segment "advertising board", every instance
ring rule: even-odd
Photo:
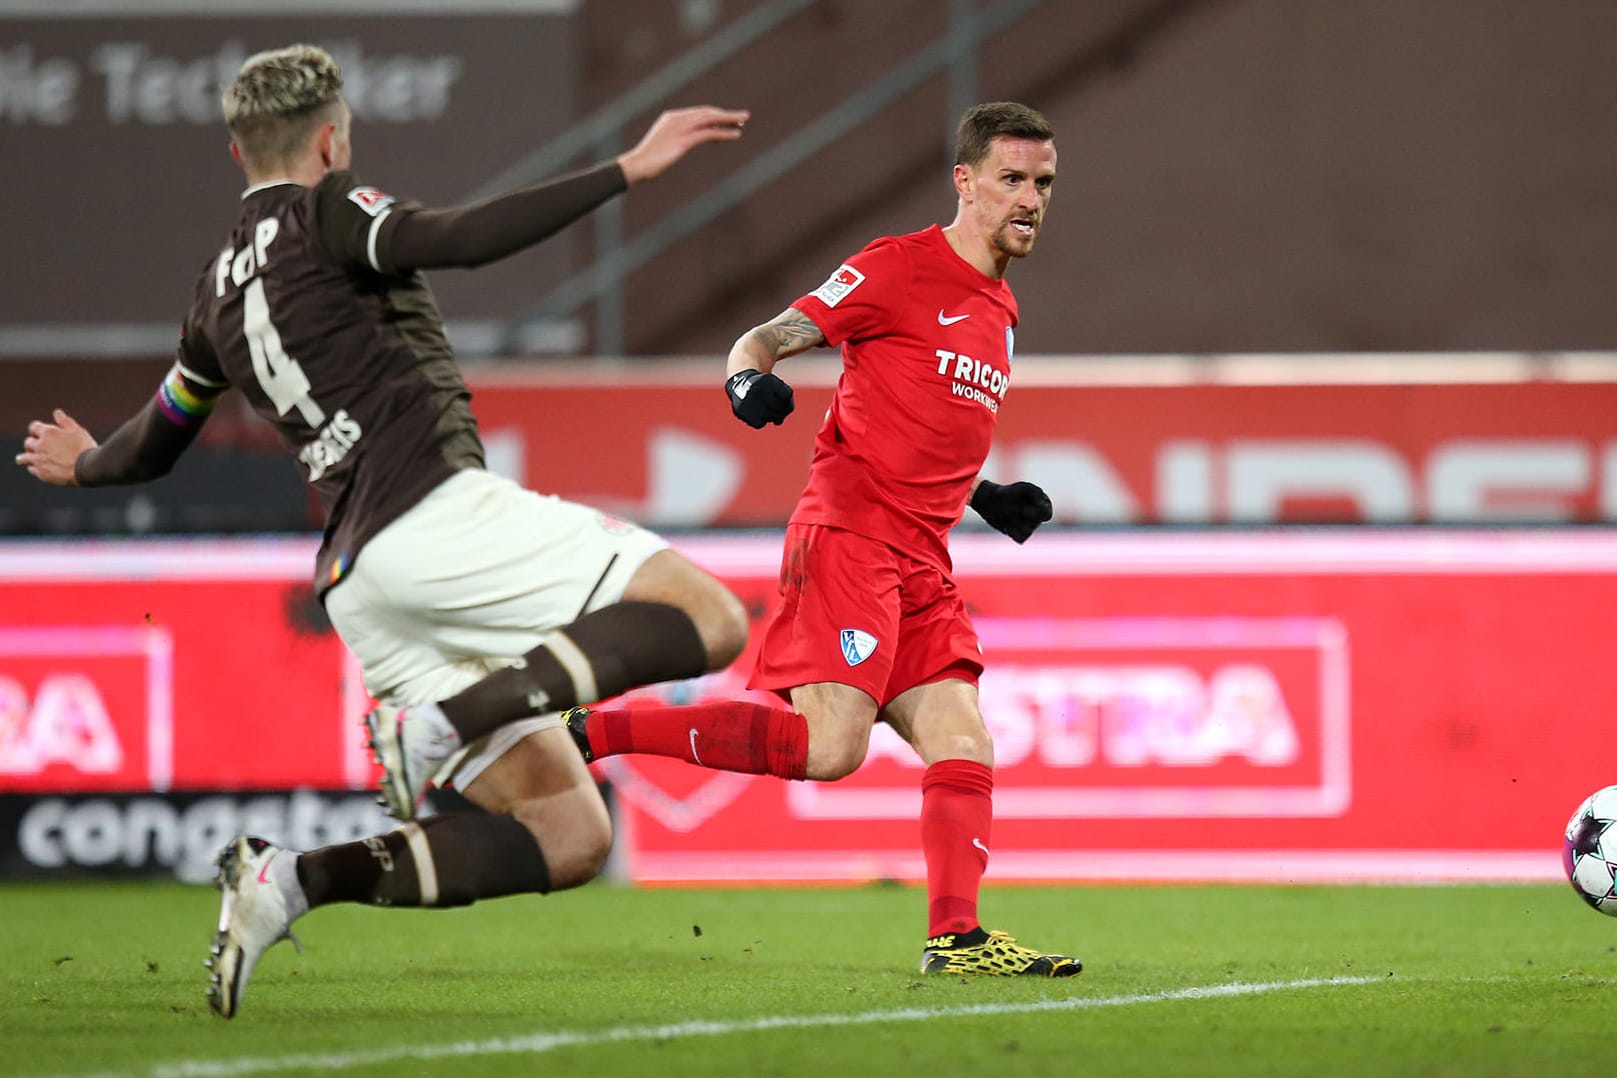
[[[1551,879],[1559,875],[1560,830],[1573,806],[1617,777],[1617,666],[1609,662],[1609,612],[1617,603],[1617,533],[1597,530],[1340,529],[1267,531],[1042,532],[1021,548],[994,534],[956,536],[955,563],[985,650],[980,704],[996,743],[996,815],[989,880],[1106,879]],[[6,545],[0,556],[0,793],[56,800],[60,821],[83,821],[71,798],[165,792],[186,798],[368,790],[373,777],[357,724],[368,700],[345,650],[325,624],[306,581],[313,543],[300,539]],[[886,726],[877,726],[866,765],[833,785],[724,774],[652,757],[611,758],[595,766],[612,790],[619,827],[617,862],[639,882],[919,879],[919,760]],[[764,533],[680,537],[675,544],[736,588],[756,620],[774,603],[780,536]],[[673,703],[747,695],[748,652],[728,671],[631,694]]]
[[[1517,382],[1492,384],[1124,385],[1088,384],[1084,357],[1021,359],[997,422],[995,447],[982,473],[1037,482],[1051,495],[1058,525],[1436,524],[1451,525],[1617,522],[1617,443],[1610,417],[1617,413],[1617,382]],[[784,425],[755,432],[734,421],[719,392],[719,361],[638,374],[616,368],[597,377],[474,374],[474,406],[499,466],[538,488],[663,527],[783,525],[804,485],[816,431],[830,402],[836,365],[794,356],[780,370],[794,385],[797,411]],[[1323,357],[1288,357],[1299,371]],[[611,438],[579,436],[609,430]]]

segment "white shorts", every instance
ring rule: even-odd
[[[532,650],[544,634],[619,600],[633,574],[667,543],[656,534],[583,505],[536,493],[486,471],[472,469],[454,474],[365,544],[344,579],[325,595],[326,612],[337,632],[359,662],[368,692],[388,705],[407,706],[446,699]],[[465,788],[498,757],[528,734],[561,724],[557,715],[546,715],[509,724],[465,749],[439,776]]]

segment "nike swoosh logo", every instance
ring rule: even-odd
[[[972,841],[973,846],[979,849],[987,856],[989,855],[989,849],[984,845],[980,839],[974,837]]]
[[[278,852],[264,862],[257,876],[257,881],[262,885],[268,885],[267,873],[270,867],[278,856]]]
[[[948,326],[970,317],[970,313],[953,316],[945,316],[944,312],[941,308],[938,314],[938,323],[942,326]]]
[[[692,757],[694,762],[700,766],[705,766],[699,758],[697,751],[696,743],[698,732],[696,728],[690,728],[689,733],[689,738]]]

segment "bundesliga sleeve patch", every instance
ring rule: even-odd
[[[865,274],[844,263],[830,277],[825,283],[811,293],[827,307],[835,307],[865,280]]]
[[[395,198],[373,187],[355,187],[347,193],[347,198],[373,218],[395,203]]]

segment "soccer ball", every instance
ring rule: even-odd
[[[1617,786],[1608,786],[1591,795],[1575,811],[1567,824],[1563,849],[1563,865],[1573,887],[1589,906],[1605,914],[1617,916]]]

